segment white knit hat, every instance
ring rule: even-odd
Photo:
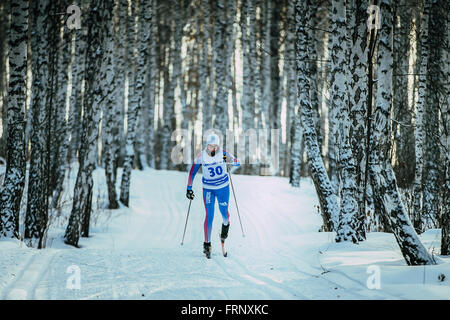
[[[217,145],[219,145],[219,142],[220,140],[218,135],[214,133],[210,133],[212,134],[209,134],[206,141],[206,145],[212,144]]]

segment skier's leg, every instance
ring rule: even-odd
[[[218,200],[220,212],[221,212],[223,220],[223,222],[221,230],[221,237],[222,241],[227,238],[228,234],[229,224],[229,214],[228,210],[229,200],[229,186],[226,186],[226,187],[219,189],[217,193]]]
[[[206,214],[204,224],[204,231],[205,243],[209,243],[211,238],[211,234],[212,222],[214,217],[214,213],[215,195],[213,191],[207,189],[203,189],[203,197],[205,208]]]
[[[228,225],[229,223],[229,214],[228,210],[229,202],[229,194],[230,194],[229,190],[229,186],[227,184],[227,186],[216,191],[217,195],[219,207],[219,209],[222,215],[223,221],[223,225]]]

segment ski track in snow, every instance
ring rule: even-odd
[[[192,203],[183,246],[181,242],[189,203],[185,196],[187,173],[146,170],[142,172],[132,171],[130,208],[122,207],[118,210],[100,212],[92,227],[90,238],[80,238],[81,248],[77,249],[63,244],[63,229],[52,230],[57,235],[48,249],[40,250],[14,247],[16,243],[6,243],[9,247],[2,250],[4,242],[0,242],[0,269],[0,299],[236,299],[240,300],[255,299],[402,299],[419,287],[408,287],[411,281],[397,280],[407,293],[398,289],[392,294],[392,283],[384,283],[386,290],[368,290],[366,268],[370,264],[385,265],[386,278],[395,279],[395,275],[405,270],[418,277],[416,285],[420,285],[421,269],[404,269],[396,245],[389,236],[380,234],[358,246],[333,243],[334,234],[317,232],[323,222],[316,209],[317,201],[312,183],[307,180],[298,188],[292,188],[284,177],[255,177],[234,175],[233,180],[245,235],[243,238],[234,198],[231,189],[229,207],[231,228],[225,244],[229,257],[222,257],[219,234],[222,218],[216,203],[212,234],[212,258],[207,260],[202,252],[204,238],[203,225],[205,216],[201,185],[201,173],[197,176],[194,185],[195,198]],[[75,265],[80,269],[81,289],[69,289],[66,285],[69,276],[68,267]],[[423,298],[435,289],[438,297],[445,297],[448,284],[432,283],[432,288],[425,292]],[[94,176],[97,183],[104,184],[104,174],[97,172]],[[431,266],[429,280],[441,271]],[[448,270],[449,262],[444,265]]]
[[[42,290],[37,289],[37,285],[49,270],[49,267],[53,258],[57,251],[55,250],[40,250],[30,256],[28,260],[18,269],[19,271],[17,277],[2,291],[2,299],[18,300],[39,299],[42,295]]]

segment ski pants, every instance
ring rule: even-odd
[[[213,190],[214,189],[203,189],[203,198],[205,207],[206,215],[204,223],[204,232],[205,242],[210,242],[211,238],[212,223],[214,216],[215,202],[216,196],[218,201],[219,209],[222,215],[224,225],[227,225],[229,221],[228,203],[229,201],[229,185],[222,188]]]

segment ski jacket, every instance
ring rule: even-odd
[[[240,166],[240,161],[225,150],[219,149],[217,153],[212,157],[204,150],[196,156],[189,173],[188,180],[187,189],[191,191],[194,178],[200,167],[203,166],[202,172],[203,172],[202,182],[205,189],[219,189],[229,185],[229,177],[227,171],[226,164],[223,158],[227,156],[227,163],[231,163],[232,165],[237,167]]]

